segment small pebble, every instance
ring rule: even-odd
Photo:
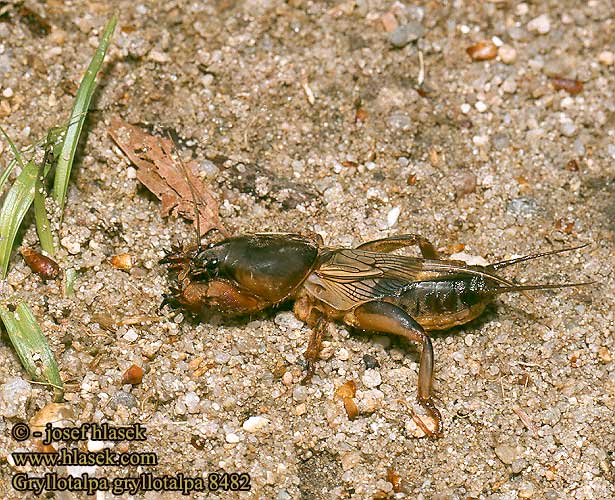
[[[133,268],[134,262],[134,258],[131,254],[124,253],[112,256],[110,260],[113,267],[119,270],[128,271]]]
[[[462,113],[467,114],[471,111],[471,107],[470,104],[466,103],[463,103],[460,108]]]
[[[121,406],[129,409],[138,407],[138,402],[136,398],[133,394],[120,390],[115,393],[111,399],[110,404],[112,407],[116,407]]]
[[[60,242],[63,247],[67,249],[70,254],[75,255],[80,253],[81,251],[81,247],[79,243],[73,240],[73,238],[69,236],[62,238]]]
[[[372,413],[382,407],[382,405],[384,398],[384,393],[377,389],[370,389],[370,390],[362,392],[358,400],[358,407],[360,412],[364,414],[368,414]]]
[[[582,82],[578,80],[563,78],[551,78],[550,81],[555,90],[564,90],[571,95],[576,95],[583,91],[584,86]]]
[[[269,424],[270,420],[264,417],[260,416],[251,416],[243,423],[242,428],[247,432],[252,433],[256,433],[261,431],[265,429]]]
[[[380,367],[380,365],[377,359],[373,356],[369,354],[365,354],[363,357],[363,361],[365,364],[366,369],[372,369]]]
[[[524,499],[532,498],[534,496],[535,492],[535,487],[532,482],[527,481],[525,481],[520,484],[518,491],[518,497]]]
[[[346,471],[352,469],[356,465],[361,462],[362,454],[358,451],[354,451],[343,454],[340,460],[343,470]]]
[[[464,262],[470,265],[487,266],[488,262],[481,256],[474,255],[468,254],[464,252],[458,252],[450,255],[450,260],[459,260]]]
[[[339,360],[342,361],[346,361],[350,358],[349,351],[345,348],[341,348],[336,351],[335,357]]]
[[[526,460],[522,458],[518,458],[513,461],[511,467],[511,472],[514,474],[518,474],[529,465],[528,464]]]
[[[137,340],[138,339],[138,335],[136,331],[132,328],[127,330],[127,331],[123,336],[124,339],[129,342],[133,342]]]
[[[134,167],[130,166],[126,168],[126,175],[128,179],[136,179],[137,177],[137,171]]]
[[[492,138],[492,141],[493,145],[496,150],[500,151],[508,147],[510,143],[510,139],[508,135],[504,133],[497,133],[499,134],[495,134]]]
[[[141,383],[143,378],[144,372],[143,368],[135,364],[133,364],[125,371],[122,377],[121,382],[123,385],[127,384],[136,385]]]
[[[398,219],[401,212],[401,207],[397,206],[396,206],[388,212],[387,217],[387,226],[390,228],[396,225]]]
[[[280,490],[279,490],[276,496],[276,500],[292,500],[292,498],[290,494],[284,489]]]
[[[382,382],[381,375],[377,370],[373,369],[367,369],[361,378],[362,382],[366,387],[373,388],[378,387]]]
[[[149,51],[148,57],[151,61],[161,63],[166,63],[171,61],[171,57],[166,53],[156,49],[153,49]]]
[[[234,444],[239,443],[240,439],[240,438],[237,434],[233,433],[227,433],[225,436],[225,440],[227,443]]]
[[[291,372],[290,371],[286,371],[282,377],[282,383],[287,386],[288,386],[292,385],[293,381],[293,376]]]
[[[517,447],[512,446],[503,444],[496,447],[495,450],[496,455],[504,464],[511,465],[518,456],[519,455]]]
[[[385,12],[381,17],[381,21],[386,32],[390,33],[395,31],[398,27],[398,23],[393,13],[389,12]]]
[[[504,93],[513,94],[515,93],[517,89],[517,85],[516,81],[514,77],[509,77],[503,82],[501,87]]]
[[[105,445],[104,441],[91,440],[87,440],[87,447],[88,451],[93,453],[102,451],[105,447]]]
[[[419,22],[412,21],[399,27],[389,35],[389,40],[392,45],[397,48],[401,48],[405,46],[409,43],[422,37],[425,31],[423,27]]]
[[[600,359],[602,363],[610,363],[613,359],[613,358],[608,348],[608,347],[603,346],[599,348],[598,353],[599,359]]]
[[[12,418],[21,414],[25,415],[26,404],[31,395],[32,388],[28,382],[19,377],[14,377],[9,379],[6,383],[0,385],[0,415],[6,418]]]
[[[474,192],[476,188],[477,184],[477,180],[476,175],[470,172],[466,172],[459,175],[455,177],[453,181],[455,189],[457,199],[463,198],[465,196]]]
[[[484,102],[479,100],[475,104],[475,108],[481,113],[485,112],[487,110],[487,106]]]
[[[540,34],[545,34],[549,32],[551,28],[550,20],[546,13],[535,18],[528,23],[527,27],[528,31],[533,32]]]
[[[308,392],[306,387],[299,385],[297,385],[293,390],[293,399],[298,402],[301,402],[306,400],[308,396]]]
[[[199,171],[204,174],[208,178],[215,179],[218,175],[220,173],[220,169],[210,160],[205,160],[199,164]],[[294,163],[293,166],[294,169]]]
[[[197,413],[200,401],[200,397],[196,393],[192,391],[187,391],[184,397],[184,402],[186,407],[190,413]]]
[[[565,121],[561,126],[561,134],[567,137],[571,137],[574,136],[577,130],[577,129],[574,123],[570,121]]]
[[[406,130],[410,128],[412,123],[410,118],[404,114],[400,112],[395,112],[390,115],[388,119],[388,124],[391,128],[395,128],[403,130]]]
[[[298,319],[291,311],[284,311],[277,314],[274,319],[274,323],[279,326],[287,329],[294,330],[298,330],[303,327],[304,323]]]
[[[10,87],[8,87],[4,89],[2,93],[3,97],[7,98],[11,98],[14,94],[13,89]]]
[[[489,136],[485,135],[476,135],[478,136],[473,136],[472,140],[473,144],[479,147],[485,146],[489,141]]]
[[[466,51],[473,61],[484,61],[493,59],[497,56],[498,50],[496,45],[491,41],[481,41],[476,44],[471,46],[466,49]]]
[[[505,44],[498,48],[498,54],[502,62],[506,64],[512,64],[516,61],[517,55],[517,51],[510,45]]]
[[[605,66],[612,66],[615,62],[615,53],[607,50],[603,51],[598,55],[598,59],[599,63]]]
[[[528,217],[534,215],[538,209],[538,205],[535,199],[528,197],[519,197],[511,200],[508,204],[506,209],[509,214],[516,216],[521,216]]]

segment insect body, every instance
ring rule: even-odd
[[[442,419],[432,400],[432,384],[434,361],[432,343],[426,331],[446,329],[469,322],[480,315],[491,301],[500,293],[536,289],[556,288],[582,284],[542,285],[517,285],[495,274],[497,269],[523,261],[572,249],[557,250],[483,266],[469,265],[460,261],[440,259],[433,245],[421,236],[409,234],[367,242],[353,249],[325,247],[320,237],[307,237],[294,234],[263,233],[230,238],[198,249],[168,255],[162,262],[171,263],[171,270],[176,274],[178,288],[162,303],[185,309],[204,317],[217,313],[223,316],[247,315],[293,299],[295,315],[312,327],[312,334],[305,354],[308,366],[306,380],[312,375],[324,332],[329,322],[335,320],[363,330],[399,335],[421,345],[417,401],[435,423],[435,430],[431,430],[417,417],[417,422],[428,435],[439,435],[442,431]],[[419,247],[423,258],[393,254],[394,250],[415,245]]]

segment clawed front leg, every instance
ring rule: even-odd
[[[433,350],[431,340],[425,333],[422,327],[400,307],[391,303],[377,300],[361,304],[345,317],[345,322],[360,329],[400,335],[421,345],[421,351],[419,367],[417,402],[435,422],[436,427],[433,431],[426,426],[419,416],[414,415],[414,420],[429,437],[438,437],[442,434],[443,428],[442,418],[431,397],[434,362]]]

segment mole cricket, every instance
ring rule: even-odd
[[[434,352],[428,331],[444,330],[467,323],[479,316],[496,296],[503,293],[580,286],[590,283],[537,284],[517,285],[495,273],[499,269],[525,261],[581,248],[585,245],[533,254],[484,266],[470,265],[462,261],[441,259],[433,245],[424,236],[405,234],[367,242],[353,248],[327,247],[319,235],[307,236],[290,233],[258,233],[228,238],[220,242],[168,254],[160,263],[168,263],[178,286],[161,303],[197,314],[203,319],[216,313],[223,317],[246,316],[288,301],[294,301],[294,314],[312,329],[306,352],[307,372],[303,382],[308,381],[314,372],[323,336],[330,321],[338,321],[360,330],[398,335],[421,345],[418,376],[417,403],[432,421],[434,429],[429,428],[416,412],[412,411],[413,418],[426,435],[436,438],[442,434],[443,425],[441,416],[433,401],[432,386],[434,367]],[[423,258],[394,254],[394,250],[417,245]]]

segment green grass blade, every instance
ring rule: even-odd
[[[57,163],[53,189],[53,197],[63,212],[65,204],[70,174],[81,132],[96,84],[96,76],[101,66],[117,22],[117,18],[115,14],[108,23],[101,38],[99,46],[94,55],[82,80],[77,93],[60,155]]]
[[[77,277],[77,272],[74,268],[66,269],[64,279],[63,295],[66,299],[74,296],[74,287]]]
[[[46,138],[41,139],[26,148],[20,153],[22,160],[25,153],[29,153],[33,151],[38,147],[44,144],[50,144],[50,140],[53,145],[53,152],[55,158],[60,154],[62,145],[62,139],[67,127],[68,126],[64,125],[62,126],[54,127],[49,130]],[[3,188],[11,173],[17,165],[19,156],[11,160],[6,168],[0,175],[0,193],[2,192]],[[46,177],[51,165],[46,165],[44,173],[45,177]],[[4,137],[8,137],[6,133]]]
[[[18,304],[16,311],[11,313],[5,306],[0,306],[0,316],[5,326],[10,339],[24,368],[33,380],[48,384],[54,388],[54,400],[60,403],[63,399],[63,384],[55,357],[30,308],[23,302]]]
[[[44,165],[41,165],[38,170],[37,178],[35,183],[34,210],[35,220],[37,232],[42,250],[46,252],[50,256],[54,257],[55,251],[53,244],[53,237],[49,220],[45,204],[45,190],[43,186],[44,174]]]
[[[21,172],[8,192],[6,196],[0,212],[0,277],[5,279],[7,272],[11,253],[18,230],[34,198],[36,181],[38,169],[37,165],[31,160]]]
[[[24,163],[20,152],[5,130],[0,125],[0,132],[8,143],[13,153],[15,158],[20,165],[22,169],[26,167]]]
[[[2,192],[4,185],[6,182],[12,171],[13,171],[17,164],[17,160],[13,158],[9,163],[6,169],[0,175],[0,193]]]

